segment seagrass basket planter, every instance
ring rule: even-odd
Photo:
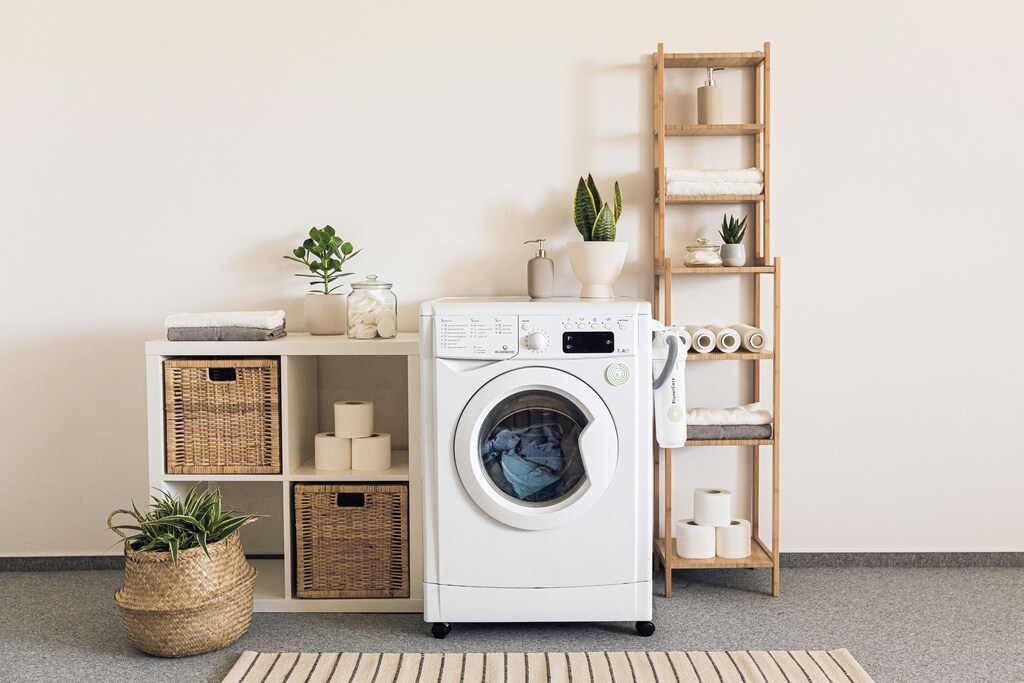
[[[137,552],[125,544],[125,583],[115,594],[127,639],[138,649],[151,655],[166,657],[183,657],[219,650],[238,640],[250,627],[253,610],[253,589],[258,572],[245,559],[239,535],[236,531],[222,540],[208,545],[209,556],[199,547],[179,551],[177,566],[172,562],[171,552]],[[113,517],[120,512],[133,516],[129,510],[117,510],[109,516],[107,525],[120,535],[125,535],[112,525]]]

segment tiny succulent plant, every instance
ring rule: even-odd
[[[735,217],[730,215],[727,217],[723,214],[723,219],[722,226],[719,233],[725,244],[741,244],[745,233],[745,224],[747,219],[746,215],[741,221],[737,221]]]
[[[194,485],[182,500],[165,491],[159,491],[160,496],[152,496],[152,509],[144,513],[137,508],[133,501],[131,514],[135,519],[135,524],[113,526],[113,528],[135,533],[125,536],[124,543],[137,552],[169,552],[175,565],[180,551],[200,547],[209,556],[208,545],[223,540],[247,523],[263,515],[245,514],[237,515],[235,510],[223,508],[220,490],[216,488],[198,493]]]
[[[589,173],[587,178],[580,178],[577,187],[573,207],[573,215],[575,224],[585,241],[614,241],[616,236],[616,226],[622,210],[622,199],[618,182],[614,186],[614,207],[610,207],[608,203],[602,203],[601,196],[593,179]]]
[[[353,274],[341,271],[347,260],[356,256],[362,250],[355,250],[352,244],[338,236],[334,228],[328,225],[321,229],[314,227],[309,232],[309,237],[298,247],[283,258],[304,264],[310,273],[295,273],[299,277],[309,278],[312,292],[319,292],[322,286],[322,293],[327,295],[343,284],[331,285],[336,280]]]

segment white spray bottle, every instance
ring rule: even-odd
[[[685,365],[686,351],[677,331],[671,327],[655,331],[652,346],[652,368],[654,396],[655,432],[658,445],[663,448],[679,448],[685,445],[687,437],[685,401]]]

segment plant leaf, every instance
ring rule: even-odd
[[[594,208],[592,196],[585,180],[581,176],[578,183],[573,206],[573,216],[576,227],[585,240],[589,241],[591,238],[591,233],[594,222],[596,218],[596,212]]]
[[[598,214],[594,223],[592,235],[592,241],[604,241],[609,242],[615,240],[616,231],[614,218],[611,209],[607,203],[605,203]]]
[[[591,174],[588,174],[587,179],[587,185],[593,199],[593,207],[596,215],[602,205],[602,199],[595,182]]]
[[[614,220],[616,224],[621,214],[622,206],[622,198],[618,181],[616,181],[614,187]]]

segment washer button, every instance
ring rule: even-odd
[[[608,366],[606,370],[606,378],[609,383],[614,386],[619,386],[628,382],[630,375],[629,369],[626,365],[619,363],[615,363]]]
[[[600,325],[597,323],[592,323],[591,326],[592,329],[599,329]]]
[[[625,322],[620,322],[618,325],[619,329],[621,330],[625,330],[627,325],[626,324]]]
[[[610,322],[606,322],[605,324],[604,322],[604,328],[607,329],[611,329],[612,327],[611,323]]]

